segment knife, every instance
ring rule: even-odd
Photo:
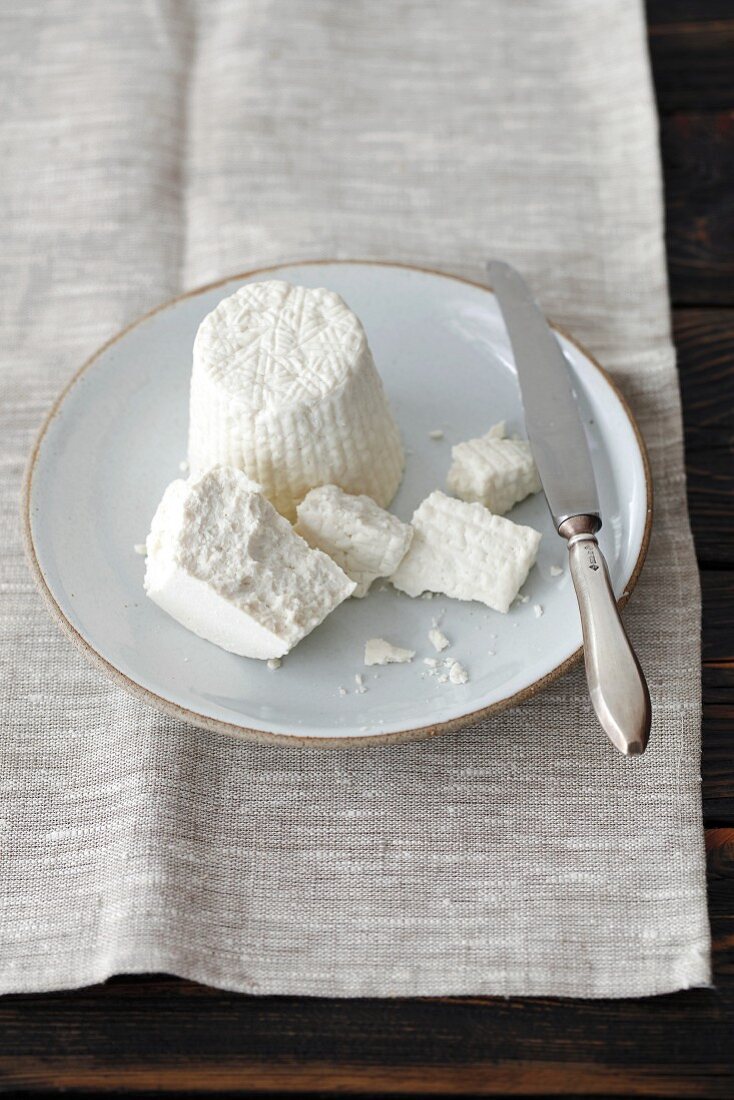
[[[627,756],[645,752],[651,723],[650,697],[645,678],[622,624],[604,557],[596,539],[602,520],[590,452],[572,387],[566,360],[559,343],[519,272],[505,262],[493,261],[486,267],[507,328],[517,369],[529,441],[555,527],[568,544],[570,570],[580,610],[587,680],[592,704],[601,725],[613,745]]]

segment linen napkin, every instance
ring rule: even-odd
[[[0,326],[4,364],[0,416],[0,489],[2,495],[0,989],[47,990],[100,981],[112,973],[162,970],[249,993],[318,995],[547,994],[604,997],[651,994],[709,982],[709,957],[699,785],[699,589],[686,513],[678,388],[669,331],[656,125],[640,4],[634,0],[308,0],[90,0],[30,0],[2,13]],[[17,516],[19,483],[32,439],[56,391],[94,348],[141,312],[185,288],[276,260],[345,256],[411,261],[480,279],[488,256],[502,256],[524,271],[548,313],[588,345],[623,388],[642,426],[654,468],[656,517],[650,556],[625,618],[649,678],[655,716],[650,748],[643,758],[624,759],[609,748],[596,725],[579,668],[523,706],[449,736],[404,746],[320,752],[245,744],[179,724],[146,708],[106,682],[62,637],[43,609],[24,562]]]

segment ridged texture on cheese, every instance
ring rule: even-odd
[[[536,559],[541,535],[533,529],[492,514],[482,504],[459,501],[436,491],[423,501],[412,517],[414,536],[409,551],[391,579],[396,588],[414,597],[426,591],[437,592],[462,600],[477,600],[500,612],[507,612]]]
[[[405,461],[399,434],[360,321],[337,294],[324,289],[313,290],[278,281],[248,284],[220,303],[203,321],[195,339],[190,404],[189,461],[194,475],[220,463],[238,467],[263,486],[264,493],[284,516],[295,520],[296,506],[311,488],[334,483],[349,493],[368,495],[383,507],[389,504],[398,488]]]
[[[217,467],[198,479],[170,483],[154,516],[147,544],[145,587],[150,598],[190,630],[232,652],[262,659],[280,658],[313,629],[353,591],[354,583],[322,552],[312,549],[237,468]]]
[[[357,597],[365,596],[372,582],[379,577],[387,577],[394,573],[408,549],[413,533],[411,527],[380,507],[368,496],[346,494],[336,486],[328,485],[311,490],[298,506],[296,530],[310,545],[327,553],[357,585],[353,595]]]
[[[481,503],[495,514],[502,515],[527,496],[540,491],[541,484],[528,441],[505,439],[504,423],[494,426],[485,436],[460,443],[452,448],[453,461],[447,477],[447,487],[464,501]]]

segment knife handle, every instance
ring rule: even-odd
[[[597,517],[576,516],[561,525],[559,533],[568,539],[569,565],[581,615],[586,674],[591,700],[599,722],[613,745],[626,755],[643,753],[647,745],[651,722],[650,696],[644,675],[624,629],[611,584],[606,562],[596,539]]]

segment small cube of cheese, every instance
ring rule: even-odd
[[[326,485],[310,491],[297,508],[298,521],[295,529],[310,545],[328,554],[356,584],[353,596],[364,597],[375,578],[390,576],[397,568],[408,549],[413,533],[411,527],[380,507],[368,496],[347,494],[335,485]]]
[[[507,612],[536,559],[542,535],[532,528],[516,524],[505,518],[494,515],[479,503],[464,503],[435,490],[419,507],[413,515],[414,536],[409,551],[391,579],[394,587],[414,597],[429,589],[462,600],[477,600],[500,612]]]
[[[452,448],[452,462],[447,479],[448,489],[464,501],[484,504],[493,514],[502,515],[528,495],[540,491],[542,485],[527,441],[506,439],[504,422],[496,425],[485,436],[460,443]]]
[[[212,469],[198,479],[173,481],[167,488],[155,514],[147,541],[145,588],[147,595],[171,616],[198,635],[233,653],[270,661],[283,656],[353,592],[354,584],[328,556],[310,547],[238,469],[221,466]]]

